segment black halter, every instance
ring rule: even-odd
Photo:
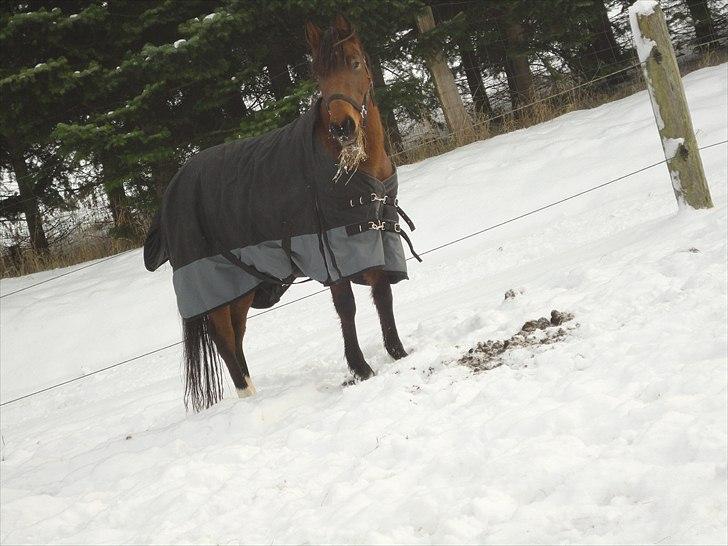
[[[366,122],[368,111],[367,105],[371,99],[371,92],[373,85],[370,79],[370,84],[365,93],[361,103],[359,103],[351,97],[343,94],[337,93],[329,95],[325,100],[326,111],[330,114],[330,103],[336,100],[341,100],[346,102],[353,106],[361,116],[363,125]]]
[[[362,125],[366,124],[368,109],[367,105],[372,99],[372,93],[374,85],[366,60],[363,61],[369,84],[360,104],[353,98],[347,95],[336,93],[330,95],[324,99],[326,109],[330,116],[330,103],[336,100],[341,100],[347,102],[358,111],[362,119]],[[351,35],[341,40],[337,44],[347,40],[351,37]]]

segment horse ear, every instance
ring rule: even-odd
[[[318,50],[321,39],[322,33],[321,29],[316,25],[312,22],[308,21],[305,26],[306,39],[313,54]]]
[[[339,31],[342,36],[347,36],[353,33],[354,31],[353,27],[349,21],[342,14],[338,14],[334,21],[334,27]]]

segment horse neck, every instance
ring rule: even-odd
[[[365,133],[365,150],[368,158],[361,163],[358,169],[380,180],[386,180],[394,171],[392,164],[386,152],[384,144],[384,132],[380,116],[380,112],[374,101],[370,100],[368,107],[368,113],[364,129]],[[341,149],[330,137],[326,129],[329,125],[329,116],[322,103],[319,113],[319,122],[316,128],[316,136],[330,152],[333,157],[338,157]]]
[[[373,100],[371,99],[365,127],[365,135],[367,159],[361,165],[359,169],[381,180],[388,178],[393,172],[392,164],[386,152],[384,140],[384,132],[381,120],[379,108]]]

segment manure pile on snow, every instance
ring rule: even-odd
[[[574,323],[562,328],[562,325],[573,320],[574,316],[570,313],[552,310],[550,319],[545,317],[527,321],[516,334],[505,340],[488,340],[484,342],[479,342],[457,361],[458,363],[466,366],[477,372],[491,370],[504,364],[504,353],[520,348],[548,345],[561,341],[567,336],[568,331],[578,327],[579,323]]]

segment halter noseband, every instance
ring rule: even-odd
[[[361,103],[359,103],[351,97],[343,94],[337,93],[329,95],[325,100],[326,111],[330,114],[330,103],[337,100],[345,101],[355,108],[362,118],[362,123],[366,122],[368,111],[367,104],[371,98],[371,90],[373,86],[373,83],[370,78],[370,85],[369,85]]]

